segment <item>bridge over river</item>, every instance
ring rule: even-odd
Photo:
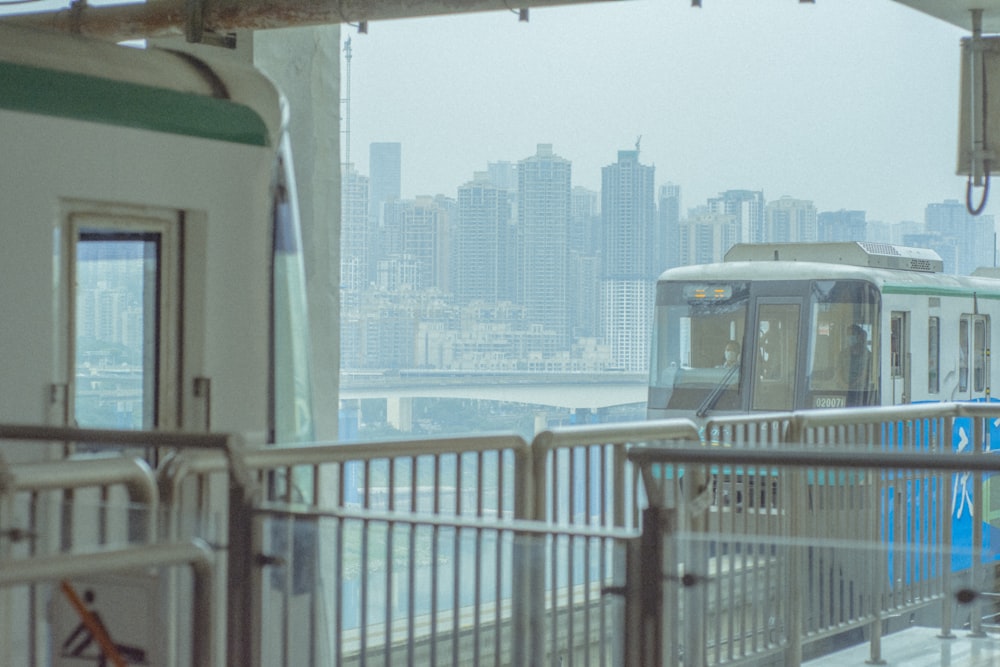
[[[595,412],[599,409],[645,402],[647,397],[647,375],[643,373],[608,372],[596,373],[495,372],[416,370],[394,371],[341,371],[340,398],[342,404],[361,399],[382,399],[386,401],[388,420],[393,426],[408,431],[412,417],[412,401],[416,398],[452,398],[500,401]]]

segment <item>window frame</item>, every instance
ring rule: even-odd
[[[64,252],[66,274],[64,302],[67,332],[65,355],[68,384],[65,414],[69,424],[76,424],[77,390],[76,370],[78,313],[77,296],[78,247],[80,243],[93,243],[106,236],[109,241],[120,240],[155,241],[158,247],[153,301],[150,305],[154,308],[152,339],[144,330],[143,357],[144,372],[151,371],[155,375],[151,383],[144,379],[143,384],[153,390],[151,403],[144,394],[141,428],[145,430],[178,428],[180,423],[181,319],[180,311],[182,258],[183,216],[179,211],[81,203],[69,204],[65,217]]]

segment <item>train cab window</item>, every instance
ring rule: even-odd
[[[932,394],[937,394],[940,389],[940,379],[939,375],[940,359],[940,318],[936,316],[931,316],[928,320],[928,392]]]
[[[654,322],[650,385],[651,401],[666,408],[701,412],[742,409],[743,370],[749,358],[743,348],[749,297],[747,283],[674,283],[662,286],[658,291]]]
[[[149,429],[175,425],[176,377],[169,369],[176,369],[174,336],[159,336],[170,327],[176,326],[176,300],[172,297],[177,255],[173,242],[178,221],[95,215],[71,215],[73,249],[69,254],[73,291],[70,299],[72,346],[71,415],[77,426],[94,428]]]
[[[877,292],[870,284],[858,281],[820,281],[813,285],[810,323],[809,327],[807,365],[805,370],[807,390],[806,407],[839,407],[878,404],[878,366],[879,347],[875,342],[879,340],[877,325],[880,301]]]
[[[755,351],[755,386],[753,396],[753,410],[786,410],[794,408],[795,372],[798,353],[800,307],[798,303],[763,303],[758,306],[757,333]]]

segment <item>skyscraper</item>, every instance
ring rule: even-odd
[[[867,241],[867,227],[865,211],[840,209],[842,210],[831,212],[823,212],[818,214],[818,240],[822,242],[832,242]]]
[[[981,266],[995,266],[995,230],[994,217],[990,215],[973,216],[968,211],[964,202],[956,200],[945,200],[945,202],[928,204],[925,210],[925,224],[927,233],[939,235],[943,244],[954,247],[955,251],[955,263],[951,266],[945,261],[945,272],[968,275]]]
[[[765,217],[764,242],[773,243],[798,242],[815,242],[818,238],[818,221],[817,210],[811,201],[796,199],[786,196],[777,200],[769,202],[765,205]]]
[[[680,225],[678,250],[679,266],[719,262],[723,260],[725,253],[739,240],[739,224],[734,215],[709,211],[707,207],[701,207],[689,213],[688,218]]]
[[[515,194],[518,186],[517,165],[508,161],[492,162],[487,164],[487,172],[489,180],[497,187],[508,191]]]
[[[656,242],[659,270],[663,270],[681,265],[680,258],[681,238],[680,223],[681,190],[680,186],[672,183],[666,183],[660,187],[659,193],[658,216],[659,214],[658,237]]]
[[[401,198],[401,144],[397,142],[374,142],[370,144],[369,167],[371,183],[370,187],[369,214],[374,223],[379,223],[383,216],[382,207],[386,201]]]
[[[412,200],[394,200],[387,202],[385,209],[385,223],[379,240],[384,252],[378,263],[379,271],[388,270],[387,275],[413,276],[406,285],[409,289],[423,290],[435,288],[447,289],[447,250],[450,207],[447,202],[423,195]],[[408,267],[400,273],[400,269],[395,267]]]
[[[648,367],[648,332],[651,326],[655,280],[660,271],[654,266],[656,230],[656,219],[654,182],[655,168],[639,163],[639,150],[618,152],[618,162],[602,168],[602,200],[603,276],[601,294],[602,337],[610,347],[614,365],[626,371],[642,371]]]
[[[514,227],[511,220],[510,191],[495,184],[486,172],[477,172],[472,180],[458,188],[457,217],[452,245],[453,292],[461,303],[477,300],[495,302],[514,299]]]
[[[342,174],[341,213],[341,288],[349,292],[360,290],[369,284],[373,270],[371,253],[372,229],[369,219],[369,180],[366,176],[359,174],[353,165],[346,165]]]
[[[604,277],[609,278],[636,278],[655,279],[659,272],[653,265],[653,243],[655,227],[654,167],[640,164],[638,151],[618,151],[618,162],[602,168],[602,224]]]
[[[722,191],[719,196],[708,200],[708,208],[712,213],[732,215],[736,221],[738,237],[734,242],[753,243],[761,243],[764,239],[764,209],[765,203],[763,191],[735,190]]]
[[[554,331],[559,344],[566,345],[569,339],[567,247],[571,202],[571,162],[555,154],[551,144],[538,144],[536,154],[518,162],[518,259],[519,299],[526,306],[528,319]]]
[[[602,238],[601,234],[600,193],[580,186],[573,186],[571,196],[571,209],[568,241],[569,253],[569,284],[571,288],[568,293],[571,331],[574,339],[581,337],[594,338],[600,336],[600,282],[602,277],[600,267]]]

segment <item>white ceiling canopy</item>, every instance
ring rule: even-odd
[[[74,31],[114,40],[182,34],[206,30],[220,32],[237,29],[261,29],[299,25],[360,22],[446,14],[486,11],[510,11],[512,7],[520,8],[526,18],[526,8],[607,1],[603,0],[450,0],[282,0],[163,0],[120,4],[119,0],[89,0],[0,0],[0,15],[22,15],[7,20],[47,27]],[[974,9],[982,10],[982,30],[983,34],[1000,33],[1000,0],[893,0],[915,10],[972,32]],[[702,2],[695,0],[691,5],[698,6]],[[836,0],[808,0],[822,2]]]
[[[904,5],[957,26],[971,32],[973,25],[972,18],[974,9],[982,9],[982,33],[1000,33],[1000,0],[894,0]]]

